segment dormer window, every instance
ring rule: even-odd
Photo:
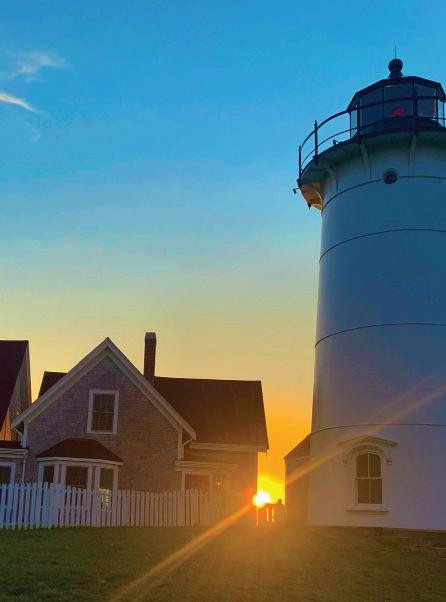
[[[118,404],[118,391],[112,391],[92,390],[90,393],[88,417],[87,432],[99,434],[113,434],[117,432]]]

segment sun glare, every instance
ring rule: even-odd
[[[269,493],[273,503],[279,499],[284,500],[284,483],[277,480],[277,478],[263,471],[261,471],[258,476],[257,491],[264,491]]]
[[[261,490],[258,490],[257,495],[256,493],[253,497],[253,504],[258,507],[262,507],[266,504],[272,503],[272,499],[270,495],[270,494],[265,491]]]

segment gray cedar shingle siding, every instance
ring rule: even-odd
[[[118,485],[120,489],[138,489],[148,491],[161,491],[171,489],[179,489],[181,484],[180,474],[173,469],[178,452],[178,432],[115,364],[111,359],[106,358],[94,367],[31,422],[28,427],[28,446],[31,452],[27,462],[26,479],[32,481],[37,479],[38,464],[35,456],[66,438],[73,437],[94,438],[122,459],[123,464],[119,469],[119,481]],[[87,424],[89,393],[91,389],[119,390],[118,430],[116,435],[87,434]]]
[[[268,442],[261,384],[259,381],[244,381],[155,377],[155,387],[163,396],[197,432],[197,442],[256,446],[268,449]],[[185,460],[203,462],[224,463],[237,465],[230,484],[232,490],[243,494],[243,499],[247,500],[256,492],[258,456],[257,452],[208,450],[192,450],[188,444],[185,450]],[[41,386],[39,396],[43,395],[63,377],[65,373],[55,372],[45,372]],[[144,448],[142,457],[139,446],[133,455],[134,459],[146,464],[148,460]],[[176,473],[174,483],[180,484],[180,473]],[[190,436],[183,432],[183,442],[188,441]],[[107,389],[114,388],[105,381],[103,388]],[[155,467],[158,461],[156,456],[151,463]],[[162,453],[159,448],[151,447],[158,454]],[[101,442],[108,447],[106,440],[101,437]],[[69,436],[83,437],[83,433],[73,435]],[[120,480],[119,487],[123,487]]]

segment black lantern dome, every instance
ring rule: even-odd
[[[381,132],[414,129],[427,129],[444,127],[444,103],[446,99],[445,93],[440,83],[414,76],[404,76],[402,72],[403,63],[400,59],[396,58],[389,62],[389,76],[357,92],[354,96],[347,109],[350,114],[350,134],[352,138],[359,135],[376,134]]]

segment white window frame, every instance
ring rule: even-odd
[[[100,469],[105,468],[113,470],[113,491],[117,491],[118,483],[119,464],[103,461],[77,458],[67,459],[58,459],[39,461],[38,483],[43,483],[44,466],[55,466],[53,484],[59,484],[65,486],[66,478],[66,470],[68,466],[88,467],[87,485],[87,489],[91,489],[94,484],[94,489],[99,490],[100,480]]]
[[[350,465],[350,475],[352,487],[351,496],[352,504],[345,507],[347,512],[353,513],[376,514],[387,514],[389,511],[385,504],[386,500],[385,494],[386,490],[386,482],[388,478],[388,463],[384,452],[380,447],[365,445],[352,449],[348,457],[348,461],[344,460],[344,466]],[[363,503],[358,502],[357,493],[357,474],[356,467],[357,457],[365,453],[379,455],[381,462],[382,501],[381,504]]]
[[[354,473],[355,471],[355,504],[359,506],[379,507],[383,505],[383,468],[382,455],[375,450],[364,450],[358,452],[355,456]],[[374,503],[370,501],[368,502],[360,502],[358,498],[358,480],[377,480],[381,481],[381,502]],[[357,464],[358,458],[363,455],[373,455],[378,457],[380,462],[380,477],[373,477],[369,476],[365,477],[358,477],[357,472]],[[369,466],[369,459],[368,462],[368,473],[370,469]]]
[[[112,491],[116,491],[118,487],[118,467],[113,465],[105,464],[95,464],[95,477],[94,481],[96,490],[100,490],[100,473],[102,469],[108,469],[113,471],[113,478]]]
[[[0,467],[11,467],[10,480],[9,484],[11,485],[15,483],[16,469],[16,464],[15,462],[3,461],[4,460],[0,461]]]
[[[108,435],[117,433],[118,418],[119,400],[119,392],[116,390],[106,390],[92,389],[89,393],[89,404],[88,408],[87,429],[87,433],[96,434],[106,434]],[[114,397],[113,427],[111,431],[98,431],[92,429],[93,412],[94,396],[97,394],[113,395]]]
[[[92,472],[93,466],[83,462],[75,461],[70,461],[60,465],[60,483],[66,486],[66,475],[67,467],[78,467],[87,468],[87,489],[91,489],[92,483]]]
[[[43,476],[44,478],[44,471],[45,467],[49,467],[53,466],[54,468],[53,484],[59,484],[60,465],[54,462],[39,462],[38,473],[38,480],[39,484],[44,482]],[[49,485],[51,484],[50,482]]]

